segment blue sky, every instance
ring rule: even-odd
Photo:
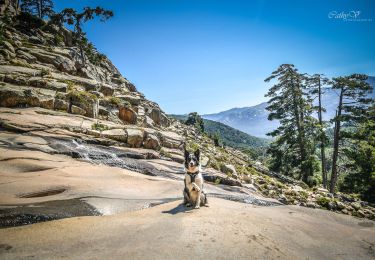
[[[181,114],[196,111],[202,114],[217,112],[232,108],[255,105],[266,100],[264,96],[270,85],[263,82],[281,63],[293,63],[301,71],[309,73],[323,73],[329,76],[342,75],[357,72],[375,76],[375,1],[324,0],[306,1],[271,0],[267,1],[205,0],[79,0],[56,1],[56,11],[70,6],[79,9],[85,6],[100,6],[114,11],[115,16],[105,23],[90,21],[85,26],[88,37],[102,53],[106,54],[119,69],[124,76],[134,83],[147,98],[156,102],[168,113]],[[339,18],[329,18],[329,12],[346,13],[353,11],[361,11],[356,21],[345,21]]]

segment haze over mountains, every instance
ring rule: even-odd
[[[234,108],[224,111],[218,113],[202,115],[203,118],[215,121],[220,122],[254,136],[259,137],[267,137],[266,134],[274,129],[278,126],[278,121],[269,121],[267,118],[269,113],[266,109],[268,103],[264,102],[254,106],[238,108]],[[322,99],[323,106],[327,109],[323,116],[324,120],[328,120],[334,117],[336,108],[338,104],[338,91],[331,89],[325,89]],[[370,76],[368,82],[374,87],[375,85],[375,77]],[[375,94],[373,91],[370,96],[375,99]]]

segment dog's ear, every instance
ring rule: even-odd
[[[195,156],[199,161],[200,153],[199,147],[194,153]]]

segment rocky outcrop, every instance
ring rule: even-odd
[[[123,122],[131,124],[135,124],[137,121],[137,114],[132,108],[125,106],[121,106],[119,109],[119,117]]]
[[[131,147],[135,147],[136,148],[141,147],[143,141],[144,133],[141,129],[137,129],[130,128],[126,129],[127,135],[127,142]]]
[[[103,58],[98,64],[91,63],[89,57],[84,56],[85,64],[77,47],[72,46],[71,31],[50,24],[40,29],[23,28],[23,31],[31,30],[27,33],[16,30],[18,22],[15,26],[9,27],[5,26],[4,37],[0,51],[0,82],[7,83],[23,87],[54,90],[61,93],[56,97],[56,105],[49,106],[42,105],[46,108],[63,110],[95,118],[110,120],[117,123],[121,120],[126,124],[154,127],[169,127],[168,118],[157,104],[146,99],[143,94],[138,92],[135,86],[129,80],[122,76],[118,70],[107,58]],[[3,102],[3,106],[24,106],[25,101],[19,97],[10,102]],[[40,106],[40,102],[28,100],[27,106]],[[94,94],[96,99],[89,95]],[[85,99],[79,99],[80,95]],[[144,112],[147,107],[147,113]]]

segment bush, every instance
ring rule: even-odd
[[[91,129],[100,131],[101,132],[109,129],[110,128],[106,125],[102,124],[98,122],[94,123],[91,127]]]
[[[332,200],[326,197],[319,197],[317,200],[317,204],[318,204],[323,207],[326,208],[328,208],[329,201],[330,203],[331,201]]]
[[[46,24],[45,21],[29,13],[23,12],[22,12],[16,17],[18,22],[19,23],[15,26],[22,31],[26,31],[28,32],[32,29],[39,29],[45,25]]]

